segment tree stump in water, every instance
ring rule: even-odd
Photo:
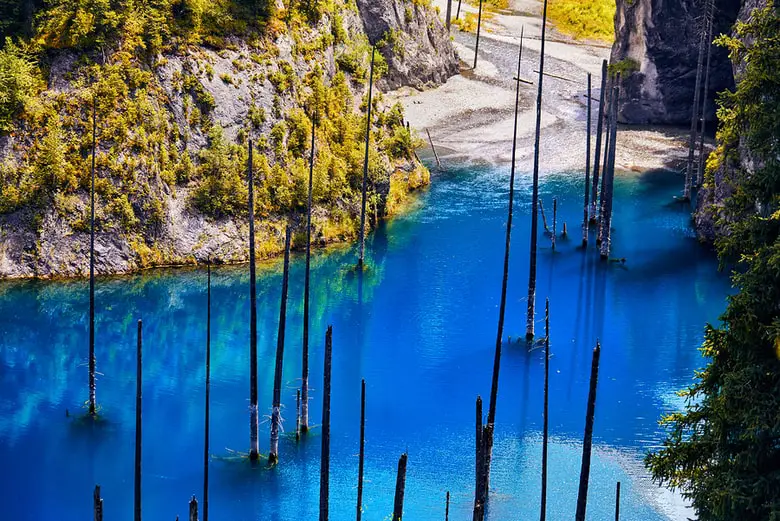
[[[331,377],[332,353],[332,326],[328,326],[326,334],[324,360],[323,395],[321,462],[320,477],[320,504],[319,521],[328,521],[329,515],[329,478],[330,456],[330,419]]]
[[[189,521],[198,521],[198,503],[194,495],[189,502]]]
[[[96,485],[94,490],[93,499],[94,521],[103,521],[103,500],[100,494],[100,485]]]
[[[393,521],[401,521],[403,513],[403,508],[405,488],[407,461],[408,456],[405,452],[399,459],[395,494],[393,515],[392,518]]]
[[[585,521],[587,504],[592,446],[592,440],[598,379],[600,352],[601,348],[598,342],[593,352],[588,401],[587,406],[582,459],[575,521]]]

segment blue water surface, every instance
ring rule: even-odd
[[[500,292],[508,187],[507,168],[469,168],[438,174],[416,210],[383,226],[367,240],[370,270],[361,280],[350,267],[356,259],[352,248],[316,253],[312,270],[311,422],[320,423],[324,332],[328,323],[334,326],[332,420],[331,520],[355,519],[360,379],[367,380],[365,520],[384,520],[391,514],[398,456],[409,453],[404,520],[444,519],[445,491],[452,491],[451,520],[470,519],[474,485],[474,406],[478,393],[488,402]],[[85,281],[4,283],[0,285],[0,447],[2,520],[69,521],[91,519],[93,485],[101,483],[106,520],[132,520],[136,319],[144,319],[144,379],[143,510],[146,520],[186,518],[188,498],[202,495],[206,276],[203,270],[172,270],[97,281],[97,334],[98,397],[104,421],[98,426],[76,421],[87,397],[87,338],[88,286]],[[711,253],[697,244],[690,227],[689,209],[670,203],[681,182],[671,173],[651,173],[618,180],[612,253],[626,264],[600,262],[593,239],[586,252],[580,248],[583,182],[580,173],[544,177],[541,190],[548,219],[552,220],[552,197],[559,197],[559,223],[568,222],[569,240],[559,240],[556,253],[540,232],[536,332],[542,333],[544,298],[551,300],[549,520],[571,520],[575,511],[591,354],[597,339],[603,344],[587,519],[612,519],[615,483],[622,481],[622,520],[649,521],[683,517],[672,498],[651,483],[640,460],[664,438],[658,417],[682,405],[674,392],[688,385],[704,362],[698,350],[705,325],[723,312],[730,285]],[[210,513],[213,520],[317,520],[319,487],[320,429],[295,443],[295,389],[300,386],[303,261],[297,256],[292,262],[283,394],[285,429],[278,468],[252,467],[239,455],[249,448],[248,268],[217,268],[213,275]],[[503,348],[489,516],[491,520],[535,519],[539,510],[543,372],[543,352],[514,341]],[[524,336],[529,248],[530,174],[519,176],[504,338]],[[270,415],[281,281],[278,261],[261,270],[258,282],[260,412]],[[268,420],[261,425],[261,450],[268,450]]]

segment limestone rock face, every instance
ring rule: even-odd
[[[622,71],[619,116],[621,122],[632,124],[657,124],[686,125],[690,123],[692,103],[695,87],[697,63],[705,0],[617,0],[615,23],[616,40],[612,48],[611,61]],[[716,46],[713,50],[708,93],[707,120],[715,120],[715,94],[734,86],[732,67],[725,50]],[[715,0],[716,16],[713,31],[714,35],[730,32],[742,4],[742,0]]]
[[[450,77],[458,73],[458,60],[447,30],[433,11],[406,0],[357,0],[358,9],[367,35],[372,45],[383,40],[390,42],[380,50],[388,62],[390,70],[380,82],[380,86],[387,89],[394,89],[406,85],[420,88],[442,84]]]

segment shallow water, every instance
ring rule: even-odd
[[[508,176],[505,169],[457,170],[437,176],[419,209],[380,228],[367,242],[371,269],[362,281],[347,267],[355,261],[352,248],[316,254],[312,274],[311,422],[320,423],[324,329],[334,324],[331,519],[353,519],[356,491],[360,378],[367,380],[365,520],[382,520],[391,514],[398,456],[409,451],[405,519],[443,519],[445,490],[452,491],[451,519],[469,519],[473,495],[474,400],[481,393],[487,409],[500,291]],[[98,398],[105,421],[99,428],[73,421],[87,395],[87,286],[86,282],[0,284],[0,499],[6,520],[89,520],[93,485],[102,484],[106,520],[132,519],[136,319],[144,318],[144,396],[143,509],[147,520],[185,517],[190,495],[201,496],[205,333],[205,271],[177,270],[97,281],[97,329]],[[681,404],[673,392],[687,385],[703,361],[698,351],[706,321],[716,321],[730,287],[711,254],[696,244],[684,209],[668,203],[680,184],[670,174],[648,174],[619,181],[615,205],[613,256],[627,258],[626,265],[599,262],[595,247],[580,250],[581,176],[565,175],[545,177],[541,191],[548,219],[552,219],[552,195],[559,196],[559,222],[568,221],[571,240],[560,240],[555,254],[540,233],[537,305],[540,334],[545,296],[551,300],[549,520],[571,519],[575,510],[591,351],[598,337],[603,345],[596,412],[588,519],[613,517],[615,481],[622,481],[622,520],[648,521],[683,517],[668,495],[651,484],[640,462],[644,453],[663,439],[656,419]],[[295,422],[295,388],[299,386],[303,261],[297,257],[292,264],[283,396],[286,433],[280,447],[281,463],[276,469],[254,468],[231,452],[248,450],[248,269],[218,268],[213,279],[210,512],[213,519],[293,521],[318,517],[320,429],[298,444],[291,437]],[[505,346],[502,362],[489,519],[528,519],[538,515],[542,415],[543,353],[514,342]],[[524,335],[528,265],[530,175],[519,176],[505,337]],[[260,410],[270,414],[280,286],[279,264],[262,271],[258,284]],[[267,450],[269,424],[261,424],[261,450]]]

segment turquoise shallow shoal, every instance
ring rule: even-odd
[[[370,270],[361,280],[352,270],[354,248],[316,253],[312,268],[311,423],[320,424],[324,332],[328,323],[334,326],[332,421],[331,520],[355,518],[360,380],[367,379],[365,520],[386,520],[392,510],[396,465],[401,452],[409,451],[405,520],[444,519],[445,491],[452,491],[451,520],[470,519],[474,482],[474,402],[478,393],[488,402],[499,303],[508,188],[508,169],[468,169],[438,174],[416,210],[379,228],[367,241]],[[102,484],[106,521],[132,520],[136,319],[144,318],[144,399],[143,512],[148,520],[186,519],[188,498],[202,495],[202,467],[205,330],[205,270],[171,270],[97,281],[97,334],[98,398],[104,420],[98,428],[74,421],[87,397],[87,337],[88,285],[85,281],[0,283],[0,519],[12,521],[71,521],[91,519],[92,486]],[[570,238],[559,240],[555,254],[540,231],[536,331],[542,334],[544,298],[551,300],[549,521],[570,520],[574,516],[591,353],[598,338],[603,346],[596,412],[588,520],[613,519],[615,481],[622,481],[623,521],[685,519],[676,498],[652,485],[640,459],[663,439],[657,418],[682,404],[674,392],[687,385],[704,362],[698,350],[706,321],[716,322],[731,289],[727,276],[718,272],[714,255],[696,243],[685,208],[669,203],[682,181],[670,173],[652,173],[619,180],[616,190],[613,253],[626,264],[600,262],[593,239],[587,252],[580,249],[583,176],[566,173],[543,178],[541,193],[551,225],[554,195],[559,201],[559,231],[567,221]],[[317,426],[301,443],[294,442],[295,390],[300,384],[303,259],[298,255],[292,262],[283,397],[285,426],[280,465],[276,469],[254,468],[234,454],[249,450],[248,268],[219,268],[213,275],[210,519],[289,521],[318,519],[320,431]],[[542,410],[543,352],[514,342],[503,347],[489,518],[494,521],[536,519],[539,507]],[[511,258],[505,338],[524,336],[529,250],[530,174],[519,174]],[[260,414],[270,416],[281,281],[279,262],[262,269],[258,280]],[[261,450],[268,451],[268,420],[261,424]]]

